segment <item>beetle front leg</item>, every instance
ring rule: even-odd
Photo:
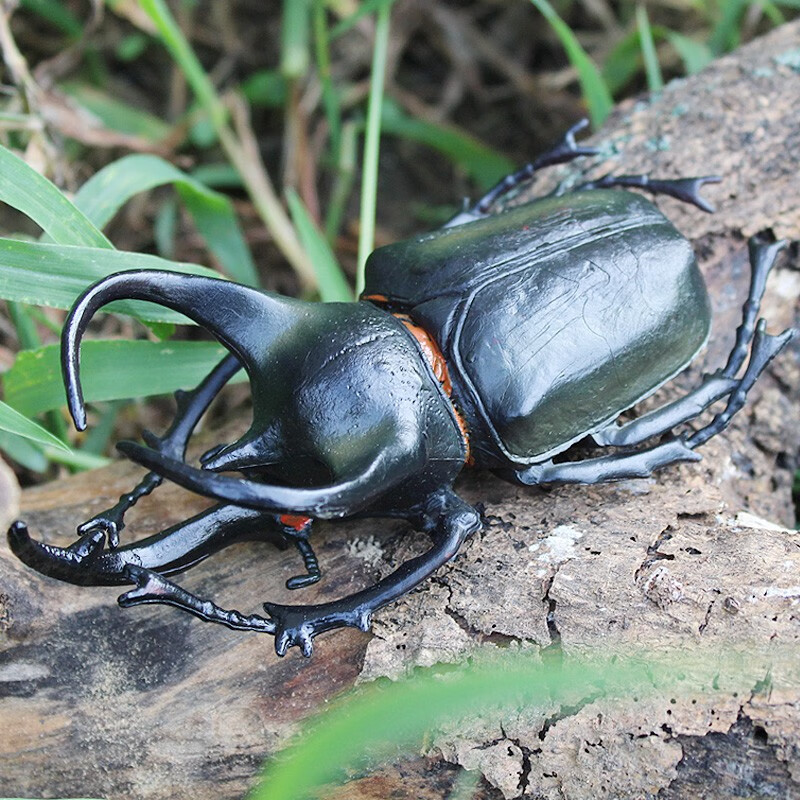
[[[16,521],[8,531],[9,546],[19,559],[42,574],[77,585],[119,585],[129,582],[124,571],[129,564],[168,574],[183,571],[232,543],[247,540],[263,540],[286,535],[285,527],[277,515],[227,504],[218,504],[189,519],[139,541],[112,549],[105,549],[106,532],[98,530],[85,534],[70,546],[62,548],[32,539],[24,522]]]
[[[638,188],[653,194],[665,194],[684,202],[692,204],[704,211],[711,213],[716,209],[700,196],[699,191],[705,183],[717,183],[722,180],[720,176],[707,176],[673,179],[662,179],[652,178],[646,174],[613,176],[609,174],[599,179],[587,182],[575,187],[570,191],[577,191],[617,187],[632,188]]]
[[[170,427],[161,437],[146,431],[142,434],[149,446],[166,456],[183,459],[190,436],[212,401],[223,387],[242,366],[234,355],[227,355],[195,389],[189,392],[176,391],[177,413]],[[122,495],[115,505],[95,515],[77,528],[78,535],[85,536],[101,531],[106,534],[109,547],[116,548],[119,543],[119,533],[125,528],[124,515],[140,498],[149,494],[162,483],[163,478],[156,473],[151,471],[130,491]]]
[[[575,140],[575,134],[589,126],[589,120],[584,118],[570,128],[558,144],[518,170],[504,178],[471,206],[467,205],[464,210],[448,221],[443,227],[451,227],[487,217],[493,204],[532,177],[539,170],[546,167],[568,162],[579,157],[599,154],[598,148],[578,146]]]
[[[123,607],[154,603],[170,605],[188,612],[204,621],[219,623],[234,630],[275,633],[275,625],[271,620],[257,615],[245,615],[235,610],[226,610],[209,600],[203,600],[152,570],[134,565],[128,565],[125,570],[125,577],[137,587],[125,593],[118,598],[119,605]]]
[[[298,606],[264,603],[264,608],[275,625],[275,650],[282,657],[291,646],[298,646],[306,657],[311,655],[313,648],[312,639],[320,633],[342,627],[355,627],[365,632],[369,630],[374,612],[410,591],[441,566],[454,558],[465,539],[482,528],[480,514],[450,490],[444,490],[433,496],[428,503],[428,510],[420,517],[420,527],[431,530],[434,543],[432,548],[425,553],[406,562],[394,572],[371,587],[336,601],[316,605]]]

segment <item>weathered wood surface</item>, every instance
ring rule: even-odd
[[[240,797],[253,781],[259,764],[328,699],[361,678],[401,674],[416,665],[454,660],[479,647],[510,646],[564,654],[638,644],[656,651],[701,644],[762,649],[770,642],[796,647],[800,638],[800,536],[795,532],[790,487],[800,448],[800,357],[797,345],[774,363],[729,431],[704,447],[704,461],[667,470],[653,480],[525,492],[484,475],[466,476],[460,490],[470,501],[486,503],[488,529],[426,587],[378,615],[373,637],[352,630],[318,640],[313,659],[275,657],[271,640],[204,624],[165,607],[120,611],[114,589],[81,589],[46,580],[22,567],[2,545],[0,558],[0,796],[86,796],[159,799]],[[483,771],[482,797],[585,798],[800,797],[800,690],[796,687],[757,687],[748,693],[710,692],[685,700],[656,696],[640,704],[585,699],[569,709],[548,708],[436,737],[427,755],[349,783],[337,798],[444,797],[458,772],[441,759]],[[607,156],[560,172],[559,178],[610,171],[661,175],[723,174],[725,183],[704,190],[720,211],[711,217],[666,200],[658,203],[695,242],[712,295],[715,313],[714,332],[706,353],[679,383],[686,388],[723,362],[738,321],[747,281],[745,236],[766,228],[791,239],[800,239],[800,117],[800,24],[793,24],[717,63],[699,76],[670,85],[656,100],[624,105],[596,138]],[[323,526],[317,541],[326,579],[304,595],[312,601],[333,598],[362,584],[421,544],[402,523],[366,521]],[[182,581],[187,587],[247,611],[266,599],[287,600],[283,582],[299,566],[296,553],[242,544],[197,567]],[[27,491],[20,502],[34,534],[60,544],[70,541],[75,525],[117,497],[140,473],[122,462],[102,471]],[[797,322],[800,281],[797,248],[792,247],[771,279],[763,307],[773,333]],[[199,510],[203,502],[169,486],[141,502],[125,536],[142,536]]]

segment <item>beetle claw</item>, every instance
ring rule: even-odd
[[[168,594],[169,583],[157,573],[140,567],[136,565],[128,564],[124,571],[125,577],[132,581],[136,587],[120,595],[117,602],[120,606],[125,607],[147,602],[154,602]]]
[[[78,526],[77,533],[82,537],[99,532],[105,535],[109,549],[113,550],[118,548],[120,539],[119,533],[124,527],[124,522],[110,511],[106,511],[99,514]]]

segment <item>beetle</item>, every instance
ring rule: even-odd
[[[517,484],[597,483],[647,475],[671,463],[700,460],[696,449],[727,426],[764,368],[797,332],[769,335],[757,314],[768,274],[783,243],[750,240],[751,284],[727,364],[682,398],[621,424],[616,419],[685,368],[704,345],[710,330],[710,302],[690,244],[652,203],[629,187],[667,194],[710,212],[698,189],[717,177],[658,180],[645,175],[609,176],[490,215],[489,208],[540,168],[598,152],[574,141],[585,120],[569,130],[555,147],[505,180],[438,230],[375,250],[367,263],[365,291],[357,303],[315,304],[206,277],[147,270],[117,273],[89,287],[70,311],[62,336],[62,364],[70,412],[78,429],[87,427],[79,374],[79,345],[89,320],[105,303],[124,298],[147,300],[177,310],[206,327],[230,352],[194,391],[177,393],[178,413],[165,435],[144,434],[147,446],[124,440],[117,449],[151,471],[114,506],[78,526],[79,540],[64,549],[33,540],[20,520],[7,533],[12,550],[25,562],[46,575],[77,584],[134,585],[118,599],[121,606],[163,602],[229,628],[273,634],[278,656],[294,645],[310,657],[315,635],[347,625],[368,631],[374,611],[403,595],[456,555],[465,539],[482,528],[481,514],[453,491],[454,481],[465,465],[488,469]],[[308,537],[314,520],[399,516],[432,536],[432,547],[375,584],[340,600],[313,605],[264,604],[265,615],[246,615],[195,596],[167,579],[233,542],[278,534],[297,546],[306,571],[286,581],[293,590],[317,582],[321,573]],[[253,423],[239,441],[215,447],[201,457],[202,470],[185,462],[187,440],[214,396],[242,366],[251,380]],[[165,478],[218,501],[212,508],[139,542],[119,546],[124,513]],[[608,452],[576,460],[565,454],[573,444],[587,439]],[[674,433],[719,400],[726,403],[709,423]]]

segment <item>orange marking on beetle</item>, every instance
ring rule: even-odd
[[[359,300],[364,301],[369,301],[384,304],[390,302],[387,296],[380,294],[375,294],[367,295],[362,293],[359,298]]]
[[[279,516],[280,523],[287,527],[291,528],[298,532],[302,530],[312,522],[312,518],[302,515],[284,514]]]
[[[421,327],[415,324],[408,315],[399,313],[392,314],[402,323],[415,339],[419,345],[435,376],[447,396],[451,401],[452,408],[466,447],[465,463],[468,467],[474,464],[471,452],[467,425],[463,417],[452,401],[452,385],[446,361],[434,339]]]

